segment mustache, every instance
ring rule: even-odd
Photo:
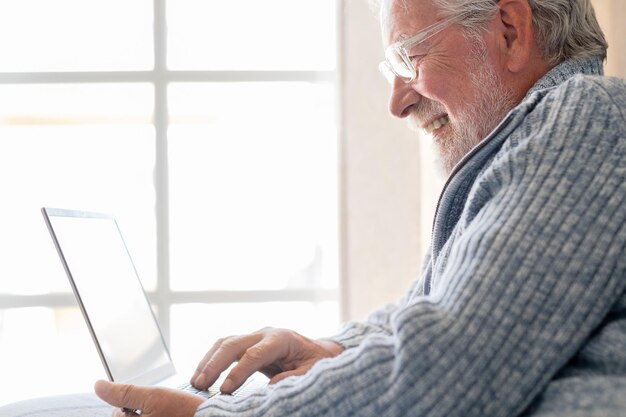
[[[422,97],[420,101],[412,106],[409,116],[412,122],[416,127],[420,125],[434,117],[443,113],[447,113],[446,109],[441,103]]]

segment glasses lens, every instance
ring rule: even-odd
[[[379,70],[385,78],[389,83],[389,84],[393,84],[395,79],[396,75],[392,70],[388,62],[384,61],[379,64]]]
[[[403,57],[401,49],[396,47],[391,47],[387,49],[386,54],[387,61],[393,72],[399,77],[406,81],[411,80],[415,77],[414,67],[408,65],[406,60]]]

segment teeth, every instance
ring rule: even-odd
[[[428,134],[430,134],[436,130],[448,124],[449,120],[448,116],[444,115],[439,119],[436,120],[424,128],[425,132]]]

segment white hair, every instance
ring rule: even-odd
[[[532,10],[533,25],[536,35],[536,44],[542,49],[544,58],[550,64],[555,65],[569,58],[584,58],[594,56],[599,56],[605,60],[608,45],[595,15],[591,0],[527,0]],[[479,36],[498,9],[498,0],[432,0],[441,12],[441,18],[462,15],[466,16],[460,24],[469,36]],[[409,8],[411,1],[402,0]]]

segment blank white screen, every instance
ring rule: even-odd
[[[51,216],[50,220],[86,312],[110,370],[115,381],[125,381],[168,363],[169,359],[159,330],[157,326],[131,260],[116,223],[113,219],[99,218],[61,217]]]

